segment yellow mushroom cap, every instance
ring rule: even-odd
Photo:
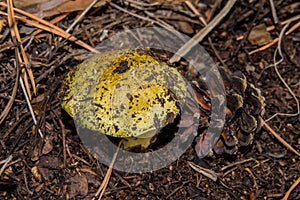
[[[180,112],[180,104],[184,100],[186,93],[186,82],[178,71],[164,63],[160,63],[149,55],[135,51],[111,51],[100,54],[97,54],[77,67],[75,72],[70,72],[65,81],[68,88],[63,103],[63,108],[73,117],[79,115],[78,120],[81,125],[89,129],[101,132],[116,137],[139,137],[143,135],[149,135],[159,132],[159,129],[170,123],[169,116],[177,116]]]

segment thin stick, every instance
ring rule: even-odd
[[[143,1],[139,2],[141,1],[130,0],[126,0],[126,2],[133,4],[139,5],[145,7],[149,7],[156,6],[162,4],[162,2],[157,2],[151,3],[147,4],[149,3],[144,3]]]
[[[23,75],[24,81],[26,88],[26,90],[30,100],[31,100],[31,93],[27,75],[28,75],[33,89],[34,94],[36,94],[36,88],[33,73],[30,67],[29,59],[28,58],[22,44],[20,44],[21,42],[21,38],[18,29],[15,17],[13,5],[12,0],[8,0],[7,12],[10,29],[11,35],[15,43],[14,43],[17,47],[18,51],[17,60],[18,58],[20,64],[24,63],[26,67],[21,70]],[[20,45],[16,44],[19,43]],[[18,54],[21,53],[21,55]]]
[[[25,89],[25,87],[22,79],[20,76],[19,81],[20,85],[23,91],[24,96],[29,110],[35,126],[38,127],[38,132],[41,138],[45,138],[44,137],[39,127],[38,126],[36,118],[31,105],[29,98]]]
[[[248,172],[252,178],[253,180],[253,184],[254,182],[253,186],[257,191],[257,183],[254,175],[250,168],[247,167],[243,169]]]
[[[23,15],[36,21],[38,22],[36,22],[20,17],[15,17],[29,24],[54,34],[58,35],[73,42],[94,53],[99,53],[99,51],[97,50],[85,43],[68,33],[62,29],[42,19],[31,14],[16,8],[13,10]],[[4,3],[0,2],[0,6],[6,7],[7,5]],[[0,12],[0,14],[5,15],[6,15],[6,13]]]
[[[64,124],[57,114],[55,113],[57,112],[53,112],[53,113],[57,118],[61,127],[62,136],[63,152],[63,167],[66,168],[66,162],[67,158],[66,153],[66,130]]]
[[[98,199],[99,200],[101,199],[104,194],[105,191],[108,184],[109,180],[110,179],[113,168],[113,166],[117,157],[119,151],[122,144],[122,142],[120,142],[114,155],[111,162],[108,170],[107,171],[103,181],[102,182],[102,183],[96,193],[94,198],[92,199],[94,200],[100,193],[100,195]]]
[[[1,113],[0,118],[0,126],[3,123],[9,112],[10,111],[16,96],[18,88],[19,71],[19,67],[17,65],[16,69],[17,67],[16,77],[12,93],[11,92],[11,97],[5,107]]]
[[[74,22],[70,25],[66,31],[68,33],[72,30],[77,23],[82,20],[82,19],[85,15],[98,1],[99,0],[93,0],[95,1],[91,2],[89,6],[82,12],[78,18],[76,18]]]
[[[198,16],[199,21],[205,25],[206,27],[207,25],[207,24],[206,20],[202,17],[198,11],[190,1],[185,1],[185,3],[194,14]],[[226,65],[222,59],[219,53],[215,47],[212,41],[211,37],[208,36],[208,40],[211,47],[216,56],[225,68]]]
[[[258,161],[252,158],[250,158],[248,159],[236,162],[221,168],[222,171],[224,171],[228,169],[229,168],[231,168],[237,165],[243,164],[247,162],[253,161],[257,162]]]
[[[205,19],[201,16],[199,12],[190,1],[186,1],[184,2],[195,15],[198,16],[199,21],[202,22],[206,27],[207,25],[207,23]]]
[[[7,166],[10,161],[12,160],[13,156],[12,155],[8,155],[10,156],[4,160],[0,162],[0,164],[4,164],[3,165],[0,170],[0,177],[1,175]]]
[[[69,15],[71,13],[65,13],[56,17],[50,21],[51,24],[55,24],[63,19]],[[29,36],[26,37],[28,38],[26,38],[21,42],[23,43],[27,41],[27,40],[33,36],[35,36],[42,32],[43,30],[44,29],[39,29],[35,31]]]
[[[276,38],[269,43],[263,46],[248,53],[248,55],[252,55],[253,54],[264,50],[272,46],[278,42],[279,40],[279,38]]]
[[[207,34],[211,32],[216,26],[218,24],[219,24],[222,19],[226,16],[233,6],[235,4],[236,0],[228,0],[227,4],[225,6],[215,18],[206,26],[202,29],[192,38],[186,43],[174,54],[170,60],[170,63],[178,62],[182,56],[186,55],[193,47],[203,40],[203,38],[207,36]]]
[[[300,21],[298,22],[291,27],[285,34],[288,35],[295,30],[300,27]]]
[[[215,182],[219,179],[219,177],[216,172],[213,171],[206,168],[204,168],[195,164],[196,163],[190,162],[188,161],[189,166],[196,171],[200,173],[208,178],[209,178]]]
[[[300,176],[292,185],[289,189],[285,195],[282,200],[288,200],[288,198],[291,192],[300,182]]]
[[[273,0],[269,0],[272,12],[273,19],[275,24],[277,24],[278,23],[278,19],[275,6]]]
[[[300,153],[298,152],[290,145],[282,138],[265,122],[264,123],[265,129],[266,127],[268,131],[269,130],[272,135],[282,144],[287,148],[298,156],[300,157]]]
[[[284,58],[283,57],[281,46],[282,39],[284,35],[285,30],[286,30],[289,25],[290,24],[286,24],[280,33],[279,38],[279,40],[278,45],[273,57],[274,64],[273,64],[269,66],[273,66],[277,75],[280,80],[288,90],[290,94],[291,94],[294,99],[296,103],[297,109],[297,113],[277,113],[272,116],[268,119],[267,118],[266,122],[271,120],[273,118],[279,115],[280,116],[296,116],[300,114],[300,107],[299,102],[295,94],[291,89],[284,79],[283,78],[278,70],[277,65],[281,63],[282,62]],[[278,52],[281,58],[279,61],[276,61],[277,53]]]
[[[170,31],[171,32],[177,33],[177,31],[170,25],[165,22],[161,21],[158,20],[160,19],[157,19],[155,20],[148,17],[144,17],[129,11],[121,7],[116,4],[112,3],[114,2],[109,2],[109,6],[110,5],[115,8],[135,17],[143,20],[148,21],[153,24],[156,24]],[[177,34],[177,35],[180,39],[182,37],[181,34]],[[145,11],[144,12],[149,16],[150,13]],[[154,15],[153,17],[155,17]]]

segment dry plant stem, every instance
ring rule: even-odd
[[[207,26],[206,20],[202,17],[198,11],[190,1],[185,1],[185,3],[193,13],[197,16],[198,16],[199,20],[199,21],[203,23],[203,25]]]
[[[149,18],[138,15],[127,10],[121,7],[114,3],[110,2],[109,3],[110,5],[115,8],[123,12],[131,15],[137,18],[141,19],[145,21],[150,21],[148,22],[154,23],[154,20],[153,20]]]
[[[278,19],[275,7],[274,2],[273,0],[269,0],[272,12],[273,19],[275,24],[277,24],[278,23]]]
[[[175,189],[166,197],[164,198],[166,199],[170,199],[170,197],[171,197],[178,191],[187,183],[191,181],[186,181],[184,182],[180,185],[180,186]]]
[[[30,100],[31,98],[31,94],[27,76],[29,76],[30,81],[33,89],[34,94],[36,94],[36,88],[34,79],[32,71],[30,67],[30,64],[24,49],[21,43],[21,37],[20,37],[18,29],[16,20],[15,19],[14,10],[12,2],[12,0],[8,0],[7,2],[8,4],[7,8],[9,27],[10,27],[11,37],[13,38],[14,44],[15,45],[16,45],[18,51],[17,54],[18,55],[17,58],[18,59],[20,64],[24,64],[25,66],[26,67],[22,69],[22,72],[27,93],[29,97]],[[21,52],[21,55],[18,53]]]
[[[15,20],[14,11],[11,0],[8,0],[8,19],[10,27],[12,39],[14,44],[20,48],[21,54],[20,56],[18,47],[15,48],[15,54],[17,61],[15,65],[17,69],[17,76],[15,81],[20,83],[21,87],[31,114],[33,120],[35,125],[37,125],[37,122],[33,111],[31,106],[30,99],[31,99],[30,92],[30,88],[27,79],[27,73],[29,76],[35,94],[37,92],[36,91],[34,79],[31,69],[29,67],[29,62],[27,56],[21,43],[21,39],[18,30],[17,25]],[[1,124],[11,108],[13,100],[14,100],[15,96],[14,92],[16,93],[15,89],[17,89],[17,84],[15,84],[12,97],[5,109],[4,112],[5,117],[1,118],[0,124]],[[22,77],[19,76],[19,67],[20,63],[23,63],[24,61],[26,71],[24,70],[23,69],[23,74],[25,82],[24,84]],[[39,134],[43,139],[43,136],[40,129],[38,129]],[[6,110],[7,107],[9,110]]]
[[[99,198],[97,199],[100,200],[104,194],[110,178],[111,177],[112,169],[113,171],[113,166],[117,157],[119,151],[122,144],[122,142],[120,142],[114,155],[111,162],[109,167],[104,178],[104,179],[101,184],[95,195],[95,198],[94,196],[93,200],[100,194]]]
[[[32,118],[35,126],[36,126],[39,128],[37,129],[39,134],[41,138],[45,138],[44,137],[39,127],[38,126],[38,124],[33,110],[28,96],[27,95],[23,81],[21,77],[20,76],[19,81],[20,85],[22,89],[26,102],[28,106],[28,108],[30,112]]]
[[[142,2],[133,0],[126,0],[126,2],[142,6],[146,7],[150,7],[159,5],[162,3],[160,2],[148,3],[150,4]]]
[[[66,31],[68,33],[72,30],[77,23],[82,20],[82,19],[86,14],[98,1],[99,0],[93,0],[95,1],[91,2],[89,6],[82,12],[78,18],[76,18],[74,22],[70,25]]]
[[[208,178],[209,178],[215,182],[217,181],[219,177],[218,176],[214,171],[207,169],[197,165],[192,162],[189,162],[188,160],[188,164],[189,164],[191,168],[200,173]]]
[[[39,29],[35,31],[31,34],[22,39],[22,42],[21,43],[23,44],[29,40],[31,40],[35,37],[32,36],[40,37],[35,35],[37,35],[43,31],[42,29]],[[56,17],[50,21],[51,24],[55,24],[63,19],[69,15],[71,13],[65,13],[63,14],[62,14]],[[0,50],[0,54],[3,51],[7,51],[5,50],[10,49],[13,47],[13,44],[10,44],[4,48]],[[0,12],[0,14],[6,15],[4,13]],[[25,51],[27,47],[24,47]],[[47,35],[45,34],[40,34],[43,35]]]
[[[206,26],[202,29],[192,38],[186,43],[174,54],[170,60],[170,63],[178,62],[182,56],[186,55],[193,47],[203,40],[203,38],[207,36],[217,25],[222,19],[226,16],[233,6],[235,4],[236,0],[228,0],[227,4],[225,6],[215,18]]]
[[[268,130],[269,130],[272,135],[282,144],[288,149],[294,153],[299,157],[300,157],[300,153],[298,152],[282,138],[265,122],[264,123],[264,127]]]
[[[185,1],[185,4],[191,9],[194,14],[198,16],[200,22],[202,22],[206,27],[207,25],[207,24],[206,20],[202,17],[201,17],[199,12],[198,11],[190,1]],[[220,55],[214,45],[212,41],[211,37],[208,36],[208,40],[210,45],[216,56],[225,68],[226,65],[224,61],[222,59]]]
[[[20,17],[15,17],[31,25],[49,32],[60,36],[73,42],[94,53],[100,53],[97,50],[85,43],[58,27],[42,19],[31,14],[16,8],[14,8],[15,11],[23,15],[36,21],[38,22],[36,22]],[[0,2],[0,6],[6,7],[8,6],[4,3]],[[5,13],[1,12],[0,13],[0,14],[5,15]]]
[[[286,30],[289,25],[290,24],[286,24],[283,28],[281,32],[280,32],[278,45],[273,57],[273,62],[275,63],[269,66],[269,67],[273,66],[275,70],[276,74],[280,80],[288,90],[290,94],[291,94],[294,99],[296,103],[297,109],[297,113],[291,113],[293,114],[285,113],[277,113],[272,116],[268,119],[267,118],[266,122],[270,120],[279,115],[280,116],[290,116],[290,117],[299,115],[300,113],[300,107],[299,102],[295,94],[291,89],[284,79],[283,78],[278,70],[277,65],[281,63],[282,62],[284,58],[283,57],[281,46],[282,39],[284,35],[285,30]],[[277,53],[278,52],[281,58],[279,61],[276,61]]]
[[[264,50],[272,46],[277,43],[279,39],[277,38],[276,38],[269,43],[263,46],[248,53],[248,55],[252,55],[253,54]]]
[[[255,177],[253,173],[250,168],[247,167],[243,169],[248,172],[252,178],[253,180],[253,184],[254,182],[253,186],[257,191],[257,183],[255,179]]]
[[[12,155],[8,155],[10,156],[8,157],[4,160],[0,161],[0,164],[4,164],[3,165],[0,170],[0,177],[1,175],[7,166],[10,161],[12,160],[13,156]]]
[[[250,158],[248,159],[237,162],[231,164],[221,168],[222,171],[226,171],[228,169],[233,167],[237,165],[243,164],[247,162],[253,161],[257,162],[258,161],[252,158]]]
[[[161,21],[158,19],[155,20],[148,17],[144,17],[131,12],[121,7],[116,4],[112,3],[114,2],[109,2],[109,6],[110,5],[115,8],[135,17],[143,20],[151,22],[152,24],[156,24],[170,31],[170,32],[174,32],[178,37],[182,39],[182,38],[181,34],[177,34],[177,31],[171,26],[165,22]],[[148,16],[149,16],[149,12],[144,11]],[[152,16],[154,17],[153,14]]]
[[[64,124],[60,118],[56,113],[57,112],[53,112],[54,116],[55,115],[59,122],[61,129],[62,135],[63,151],[63,167],[66,168],[66,162],[67,158],[66,153],[66,130]]]
[[[94,53],[98,53],[100,52],[87,44],[80,40],[68,33],[67,33],[61,29],[60,30],[54,29],[51,27],[41,24],[35,22],[24,18],[19,17],[15,17],[31,25],[44,30],[62,37],[73,42]],[[52,23],[51,26],[54,26]],[[1,11],[0,13],[1,15]]]
[[[286,33],[286,35],[288,35],[295,30],[300,27],[300,21],[298,22],[289,29]]]
[[[16,77],[13,90],[11,96],[11,97],[5,107],[1,113],[0,118],[0,125],[1,125],[7,116],[12,106],[16,96],[18,88],[19,72],[19,68],[20,67],[16,66],[17,70],[16,75]]]
[[[73,154],[70,152],[70,148],[69,148],[67,143],[65,143],[65,149],[64,149],[67,154],[68,152],[68,154],[71,159],[71,163],[73,163],[70,165],[74,165],[74,160],[72,158],[73,158]]]
[[[291,192],[300,182],[300,176],[292,185],[286,193],[282,200],[288,200],[288,198]]]
[[[60,15],[51,20],[50,23],[54,25],[55,24],[63,19],[69,15],[69,13],[65,13],[65,14]],[[23,43],[27,41],[34,36],[35,36],[42,32],[43,30],[41,29],[39,29],[35,31],[29,36],[25,37],[26,38],[22,40],[22,44]]]

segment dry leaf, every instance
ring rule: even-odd
[[[184,21],[180,21],[178,22],[180,30],[184,33],[186,34],[190,34],[189,35],[194,33],[194,31],[191,25],[188,23]]]
[[[86,196],[88,193],[88,182],[86,176],[82,173],[81,175],[77,174],[69,179],[71,183],[69,186],[69,192],[70,198],[76,197],[78,195],[82,196]]]
[[[52,156],[42,156],[38,164],[38,169],[40,173],[44,180],[53,180],[54,176],[55,177],[57,169],[58,169],[63,166],[63,162],[60,159],[60,158]]]
[[[251,31],[248,37],[248,41],[253,45],[256,45],[261,46],[266,44],[273,40],[272,39],[269,32],[268,33],[267,28],[264,23],[259,25],[255,26]]]
[[[43,155],[47,154],[52,151],[53,147],[53,141],[52,143],[53,137],[49,136],[51,137],[47,137],[46,140],[46,141],[44,145],[42,150],[42,154],[45,154]]]
[[[35,15],[41,18],[48,17],[59,14],[64,13],[76,11],[83,10],[90,5],[93,1],[94,0],[30,0],[32,1],[24,0],[14,0],[14,4],[16,7]],[[108,0],[99,0],[99,1],[95,6],[95,7],[99,7],[105,5]]]

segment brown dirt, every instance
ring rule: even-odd
[[[99,187],[108,168],[90,155],[81,143],[71,119],[62,111],[60,90],[65,74],[87,57],[88,52],[78,45],[45,32],[39,39],[35,38],[30,42],[26,51],[31,60],[33,73],[38,90],[32,101],[32,105],[37,117],[38,123],[48,142],[44,143],[36,132],[20,87],[13,105],[6,119],[0,126],[0,162],[12,155],[12,159],[0,177],[0,199],[91,199]],[[199,160],[192,146],[177,161],[162,169],[151,173],[131,174],[119,172],[114,169],[103,199],[281,199],[295,181],[299,178],[300,170],[299,158],[280,143],[264,128],[255,138],[252,146],[234,156],[221,156]],[[264,23],[268,26],[274,25],[272,14],[268,0],[259,1],[238,1],[229,14],[209,35],[221,58],[231,71],[241,70],[250,82],[261,88],[266,101],[264,120],[279,112],[288,113],[297,113],[295,100],[281,82],[272,67],[265,68],[272,64],[276,45],[252,55],[247,54],[258,47],[245,40],[235,40],[240,36],[247,36],[254,26]],[[92,46],[100,43],[99,39],[104,29],[108,30],[109,36],[121,30],[140,27],[152,26],[150,22],[134,17],[107,4],[99,9],[92,9],[71,33]],[[176,2],[150,6],[143,10],[136,6],[125,5],[119,1],[115,3],[127,10],[146,17],[148,11],[185,34],[192,36],[202,28],[201,24],[184,3]],[[281,75],[299,99],[300,95],[299,83],[300,71],[299,46],[300,36],[299,28],[283,38],[282,45],[284,60],[278,67]],[[0,69],[0,106],[2,111],[9,99],[13,89],[16,73],[14,66],[15,52],[9,36],[0,39]],[[276,117],[267,123],[287,142],[300,152],[300,115],[293,117]],[[275,1],[279,23],[300,14],[300,6],[298,1]],[[208,168],[219,174],[220,179],[215,182],[192,169],[187,160]],[[203,1],[207,8],[202,8],[201,14],[206,15],[212,14],[212,18],[224,7],[225,1],[215,7],[215,13],[210,13],[215,1]],[[74,12],[57,24],[65,30],[73,21],[78,12]],[[206,38],[201,43],[219,65],[221,64]],[[283,26],[278,23],[270,33],[272,38],[277,38]],[[289,199],[300,199],[300,185],[291,192]],[[66,158],[64,160],[63,131],[66,131]],[[248,159],[250,161],[221,170],[222,168]],[[19,23],[19,28],[24,28],[25,24]],[[29,34],[24,33],[20,36],[24,37]]]

